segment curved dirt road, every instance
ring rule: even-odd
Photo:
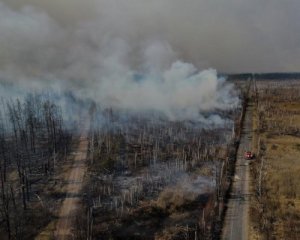
[[[252,110],[251,106],[248,106],[246,112],[241,137],[240,144],[237,155],[236,170],[231,194],[227,205],[227,209],[223,231],[222,235],[222,239],[227,240],[248,240],[249,212],[249,197],[250,173],[249,160],[244,160],[244,154],[245,150],[251,150],[252,126]]]

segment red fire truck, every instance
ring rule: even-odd
[[[250,151],[245,151],[244,156],[244,157],[246,160],[250,160],[254,158],[254,154]]]

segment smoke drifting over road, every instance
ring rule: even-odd
[[[93,99],[102,106],[135,111],[155,110],[164,114],[171,119],[196,119],[200,117],[199,111],[211,111],[217,109],[227,109],[238,104],[238,100],[232,86],[225,83],[224,79],[219,79],[215,70],[211,69],[200,71],[195,67],[198,60],[207,58],[204,53],[203,57],[197,53],[198,47],[193,42],[196,35],[200,38],[196,41],[203,47],[202,41],[196,29],[201,27],[201,20],[193,9],[197,5],[196,1],[188,1],[187,6],[182,5],[181,1],[159,1],[147,2],[131,0],[121,1],[104,1],[100,0],[76,1],[40,1],[28,0],[21,3],[14,1],[0,1],[0,75],[1,81],[18,86],[19,89],[38,90],[72,91],[77,97]],[[2,87],[1,96],[6,91]],[[187,63],[190,59],[194,64]],[[186,21],[182,21],[186,16]],[[200,24],[197,28],[196,23]]]

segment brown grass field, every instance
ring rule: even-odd
[[[252,186],[253,196],[251,199],[251,208],[250,212],[251,218],[250,239],[300,239],[300,136],[300,84],[295,82],[289,83],[283,86],[272,82],[266,83],[257,83],[258,95],[253,94],[252,100],[254,105],[253,124],[253,150],[258,156],[251,166],[253,182]]]

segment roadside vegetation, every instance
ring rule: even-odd
[[[258,81],[254,87],[254,93],[252,97],[252,102],[254,106],[253,121],[254,134],[253,139],[254,152],[257,153],[257,158],[251,167],[253,182],[253,195],[251,203],[251,216],[252,224],[250,232],[250,239],[300,239],[300,233],[300,158],[300,85],[298,81],[285,81]]]

